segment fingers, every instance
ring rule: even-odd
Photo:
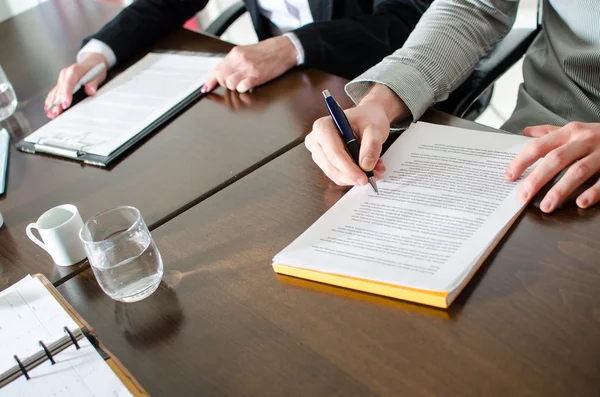
[[[359,158],[359,163],[362,169],[366,171],[371,171],[376,165],[382,150],[382,146],[386,139],[389,133],[388,131],[381,131],[375,124],[369,124],[365,128],[361,138],[361,146]]]
[[[82,72],[80,68],[75,64],[61,71],[59,79],[60,83],[58,87],[57,94],[57,100],[60,101],[60,105],[58,106],[61,111],[69,107],[72,101],[73,90],[85,72]]]
[[[52,119],[56,117],[71,105],[73,94],[75,87],[83,76],[99,62],[104,62],[104,57],[99,54],[93,54],[79,63],[74,64],[66,68],[62,69],[59,75],[56,86],[51,90],[46,99],[44,108],[47,112],[47,116]],[[83,87],[85,92],[89,95],[94,95],[100,83],[106,79],[107,74],[106,70]]]
[[[59,115],[63,111],[60,99],[58,95],[58,84],[51,92],[48,96],[47,101],[48,102],[46,115],[51,119],[53,119]]]
[[[312,142],[309,140],[305,144],[312,153],[312,160],[322,169],[326,176],[339,186],[346,186],[357,185],[356,181],[349,177],[333,166],[324,152],[321,146],[317,143]],[[383,161],[379,160],[373,170],[373,172],[377,180],[381,179],[386,170],[386,168]],[[359,184],[359,185],[363,185],[367,182]]]
[[[348,153],[344,144],[338,133],[331,117],[325,117],[316,121],[313,126],[313,131],[307,138],[308,142],[307,147],[312,152],[311,148],[316,147],[315,143],[318,143],[330,164],[343,174],[345,181],[354,181],[348,184],[364,185],[367,181],[366,175],[354,162]]]
[[[247,92],[258,85],[262,84],[284,73],[289,67],[285,66],[278,57],[281,51],[280,46],[272,46],[281,42],[278,40],[267,40],[256,44],[245,46],[237,46],[232,49],[223,60],[215,69],[203,87],[203,92],[207,92],[215,87],[217,83],[222,86],[232,91],[237,91],[242,93]],[[284,38],[285,43],[290,41],[286,38]]]
[[[338,185],[341,186],[355,185],[356,181],[349,178],[332,165],[327,156],[320,145],[317,144],[309,149],[312,153],[312,158],[315,163],[319,166],[328,178]]]
[[[208,92],[216,87],[217,83],[232,91],[237,91],[241,93],[247,92],[258,85],[259,79],[255,76],[249,76],[246,71],[233,72],[220,70],[216,70],[206,81],[201,90],[203,92]]]
[[[52,118],[54,113],[54,108],[50,108],[55,101],[57,88],[55,87],[54,87],[47,96],[45,102],[44,110],[48,112],[46,113],[47,117]]]
[[[578,197],[576,201],[577,205],[581,208],[587,208],[600,202],[600,178],[593,186],[588,189]]]
[[[544,136],[561,128],[562,127],[551,125],[542,125],[538,126],[526,127],[524,130],[524,135],[526,136],[538,138]]]
[[[560,129],[551,134],[546,135],[531,142],[513,159],[507,168],[505,175],[506,180],[511,181],[517,180],[527,168],[534,164],[537,160],[547,155],[549,152],[562,145],[569,139],[569,132],[564,129]]]
[[[215,75],[215,71],[213,71],[210,76],[209,76],[201,89],[201,93],[206,93],[212,91],[216,86],[218,82],[216,77]]]
[[[105,80],[107,75],[106,70],[99,75],[99,76],[92,80],[84,86],[84,91],[85,91],[87,95],[92,96],[96,94],[99,85]]]
[[[519,193],[521,199],[526,201],[533,197],[542,187],[566,167],[585,156],[589,153],[589,150],[583,142],[579,141],[572,141],[551,151],[524,181]],[[559,205],[565,197],[548,197],[548,194],[543,201],[550,212]],[[578,186],[577,184],[569,193],[573,191]],[[557,202],[558,198],[561,201]],[[542,204],[542,211],[544,209]]]
[[[541,137],[530,143],[512,162],[506,171],[506,180],[515,180],[531,165],[539,159],[545,157],[525,180],[519,191],[519,195],[522,200],[529,200],[547,183],[565,168],[569,167],[562,177],[548,192],[540,203],[540,209],[544,212],[552,212],[580,186],[594,176],[600,169],[600,124],[571,122],[560,128],[553,126],[539,126],[526,129],[526,134]],[[598,202],[599,183],[588,189],[577,198],[577,203],[580,207],[585,208]]]
[[[377,180],[381,180],[384,173],[385,173],[386,169],[386,168],[382,160],[380,159],[379,159],[374,169],[373,168],[373,172]]]
[[[48,94],[45,100],[44,105],[44,110],[46,110],[47,111],[52,103],[55,95],[56,87],[53,87],[51,91]]]
[[[244,93],[252,89],[258,85],[258,79],[253,76],[249,77],[247,77],[242,80],[237,84],[236,89],[239,93]]]
[[[219,85],[223,87],[226,87],[226,77],[223,72],[217,71],[215,75],[215,77]]]
[[[379,158],[383,145],[389,134],[389,122],[384,111],[378,106],[373,104],[359,105],[346,111],[346,115],[361,146],[358,161],[361,167],[356,164],[349,154],[337,128],[331,117],[324,117],[316,121],[313,125],[313,130],[306,138],[305,145],[313,154],[313,158],[328,176],[338,184],[364,185],[368,182],[364,171],[373,171],[377,179],[385,172],[385,167]]]
[[[238,84],[243,80],[244,76],[243,72],[233,72],[225,78],[225,85],[229,90],[234,91],[235,91]]]
[[[232,72],[228,69],[223,67],[215,69],[211,75],[207,80],[201,89],[201,92],[205,93],[210,91],[214,89],[217,84],[226,88],[230,90],[234,91],[239,81],[241,81],[243,77],[240,73],[236,72]]]
[[[540,205],[540,209],[544,212],[548,213],[553,211],[581,185],[594,175],[600,167],[600,152],[586,157],[578,161],[571,166],[556,185],[552,187],[543,199]]]

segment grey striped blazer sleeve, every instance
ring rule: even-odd
[[[516,15],[518,0],[436,0],[425,13],[405,43],[403,47],[346,85],[346,92],[357,104],[375,82],[384,84],[394,91],[405,103],[416,121],[434,103],[443,100],[471,74],[480,58],[487,54],[493,45],[506,35],[512,26]]]

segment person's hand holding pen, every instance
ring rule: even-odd
[[[340,137],[340,133],[331,117],[323,117],[314,123],[312,132],[306,138],[305,145],[312,154],[312,158],[328,177],[340,186],[351,185],[364,185],[369,182],[365,171],[372,171],[378,180],[385,171],[385,166],[380,158],[383,144],[389,136],[390,123],[395,119],[407,116],[409,111],[402,101],[388,88],[382,85],[375,85],[356,107],[344,111],[354,133],[360,142],[360,151],[357,165],[346,150],[345,143]]]
[[[89,72],[100,64],[104,64],[103,70],[94,78],[83,86],[86,94],[91,96],[95,94],[99,85],[106,79],[108,67],[108,63],[106,59],[102,54],[96,53],[88,53],[81,61],[61,70],[56,86],[50,92],[46,97],[44,109],[48,117],[53,119],[60,114],[71,105],[74,91],[77,86],[79,81]]]

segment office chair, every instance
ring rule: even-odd
[[[246,8],[244,3],[240,1],[233,4],[220,14],[205,30],[205,32],[219,37],[240,17],[246,12]]]
[[[540,9],[538,4],[538,11],[537,26],[533,28],[513,28],[503,40],[498,43],[488,56],[481,60],[470,77],[455,90],[450,95],[445,101],[435,104],[434,108],[464,119],[474,120],[484,111],[489,104],[492,96],[494,82],[525,54],[527,49],[541,30]],[[216,36],[220,36],[247,10],[243,2],[233,4],[211,23],[205,31]]]

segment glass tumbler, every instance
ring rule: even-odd
[[[14,112],[17,107],[18,102],[17,99],[16,94],[10,82],[4,72],[0,65],[0,121],[4,120],[10,117]]]
[[[128,302],[134,302],[143,299],[153,293],[159,285],[163,274],[163,262],[157,247],[138,209],[130,206],[121,206],[98,214],[86,222],[80,232],[80,237],[84,245],[91,267],[100,286],[106,294],[117,301]]]

